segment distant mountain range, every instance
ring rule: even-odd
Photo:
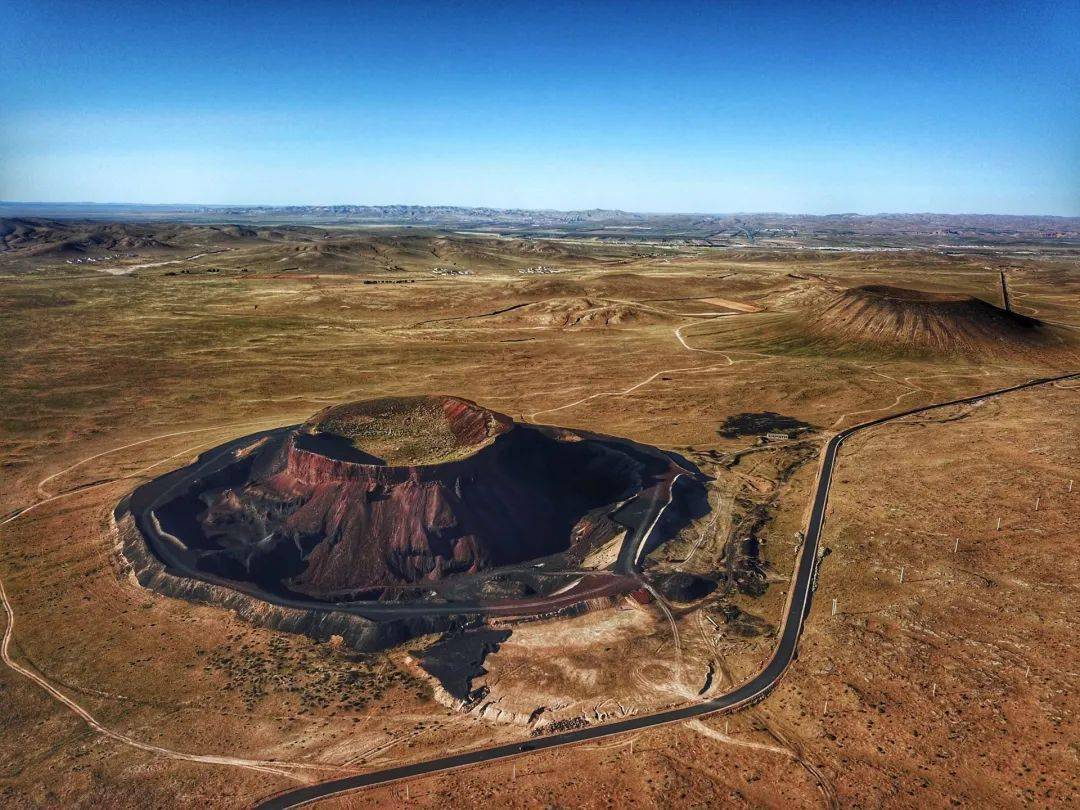
[[[236,206],[211,209],[215,214],[245,218],[269,217],[286,219],[293,218],[305,220],[344,220],[364,222],[415,223],[430,225],[438,225],[450,223],[471,224],[571,225],[580,223],[635,222],[645,219],[644,215],[619,210],[597,209],[573,211],[562,211],[542,209],[505,209],[484,207],[389,205],[334,205],[330,206]]]
[[[794,240],[801,243],[876,240],[886,237],[909,239],[924,244],[957,241],[1080,240],[1080,217],[961,214],[853,214],[807,215],[770,213],[700,214],[655,214],[603,209],[565,211],[482,207],[393,205],[252,206],[164,205],[0,202],[0,218],[36,218],[125,222],[233,223],[245,225],[392,226],[417,228],[479,230],[515,235],[574,236],[596,239],[685,240],[707,244],[769,244]]]
[[[120,219],[125,218],[204,218],[301,223],[369,223],[418,224],[436,226],[477,224],[532,225],[571,225],[583,223],[626,222],[641,222],[649,216],[620,210],[597,209],[574,211],[562,211],[542,209],[506,209],[487,207],[388,205],[251,206],[164,205],[117,204],[111,203],[38,203],[0,201],[0,217],[94,218]]]

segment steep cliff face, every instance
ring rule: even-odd
[[[269,590],[326,599],[392,596],[396,587],[429,584],[450,576],[519,563],[566,550],[596,528],[619,503],[641,491],[646,473],[642,459],[619,445],[567,431],[523,425],[467,401],[445,396],[354,404],[324,411],[302,426],[240,458],[233,465],[160,509],[165,528],[198,551],[200,569],[220,576],[254,582]]]

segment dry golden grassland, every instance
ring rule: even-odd
[[[696,546],[686,570],[721,571],[725,547],[757,506],[768,511],[760,532],[769,586],[763,595],[720,594],[671,617],[650,606],[615,605],[574,619],[525,625],[491,661],[489,678],[521,709],[533,698],[529,677],[545,677],[545,694],[592,711],[610,697],[638,712],[695,699],[710,663],[715,667],[712,694],[750,676],[770,651],[816,466],[813,452],[833,430],[875,416],[1080,366],[1075,353],[973,360],[892,353],[856,344],[823,348],[802,331],[807,312],[845,287],[877,283],[970,293],[998,302],[997,272],[985,256],[742,251],[446,237],[345,235],[315,247],[286,236],[276,241],[237,238],[224,252],[117,276],[43,257],[0,263],[1,580],[15,616],[9,657],[96,718],[97,730],[20,672],[0,667],[0,798],[6,806],[242,806],[294,784],[526,737],[522,726],[485,720],[440,705],[405,656],[416,645],[369,655],[248,625],[227,611],[161,597],[136,586],[116,560],[111,510],[138,482],[185,463],[203,449],[264,427],[301,421],[329,404],[382,396],[441,393],[463,396],[515,417],[624,436],[679,451],[709,473],[712,513],[652,557],[658,571],[677,567]],[[1061,384],[875,430],[845,446],[833,490],[821,584],[796,664],[772,698],[748,711],[623,739],[536,755],[506,763],[416,781],[409,801],[426,805],[798,806],[948,804],[1070,804],[1076,802],[1075,645],[1079,488],[1067,498],[1066,480],[1079,477],[1080,392]],[[1080,327],[1080,275],[1065,263],[1029,260],[1011,274],[1018,310]],[[806,458],[783,446],[731,459],[755,438],[722,439],[718,427],[732,414],[774,411],[811,424]],[[396,785],[338,801],[356,807],[396,804],[405,788]],[[518,269],[542,263],[565,272],[523,276]],[[726,625],[720,618],[725,605],[753,619]],[[471,268],[472,276],[435,276],[432,267]],[[155,262],[193,255],[189,249],[157,252]]]

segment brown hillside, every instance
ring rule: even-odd
[[[146,224],[119,222],[73,221],[59,221],[37,218],[0,218],[0,252],[33,256],[63,257],[106,252],[156,250],[173,248],[206,247],[210,245],[234,243],[238,240],[260,238],[260,234],[250,228],[228,224],[195,226],[163,223]]]
[[[668,322],[672,317],[659,311],[629,303],[618,302],[582,297],[568,297],[551,299],[513,308],[484,319],[485,324],[496,325],[543,326],[568,329],[585,328],[598,328]],[[475,325],[477,319],[471,319],[468,324]]]
[[[808,323],[807,330],[815,336],[847,343],[868,344],[908,351],[975,356],[998,354],[1035,354],[1064,347],[1067,341],[1061,332],[1037,319],[1002,309],[979,298],[961,294],[938,293],[881,285],[867,285],[844,290],[816,313]]]

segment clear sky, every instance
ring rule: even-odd
[[[0,1],[0,200],[310,204],[414,203],[695,212],[782,211],[797,213],[910,211],[1080,214],[1080,0],[1049,2],[653,3],[309,2]]]

